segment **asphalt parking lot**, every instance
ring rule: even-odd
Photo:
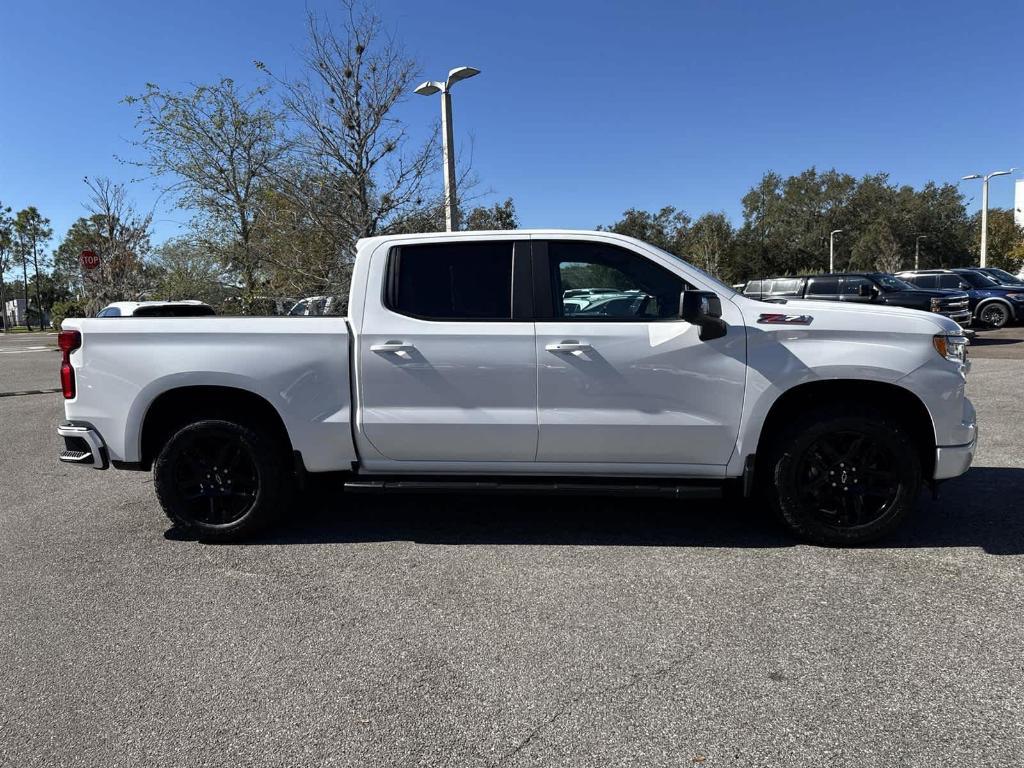
[[[756,510],[718,503],[689,507],[647,500],[415,498],[363,499],[347,509],[328,488],[299,501],[286,528],[247,545],[206,546],[176,537],[157,507],[148,474],[83,470],[57,463],[60,394],[17,394],[57,387],[53,336],[0,337],[0,563],[0,765],[29,766],[626,765],[644,766],[1021,765],[1024,761],[1024,454],[1020,431],[1024,328],[985,333],[973,348],[969,390],[979,412],[982,442],[972,471],[942,489],[899,534],[869,549],[836,550],[793,544]]]

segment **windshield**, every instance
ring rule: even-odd
[[[717,278],[702,270],[683,258],[672,253],[652,245],[646,244],[651,248],[661,254],[684,263],[691,269],[697,272],[703,278],[712,283],[714,288],[727,296],[731,296],[738,295],[737,291]]]
[[[1003,283],[1007,284],[1018,285],[1023,283],[1019,278],[1004,270],[996,268],[991,268],[986,271],[988,275]]]
[[[887,291],[892,291],[917,290],[917,287],[901,279],[891,275],[882,274],[874,276],[875,280]]]

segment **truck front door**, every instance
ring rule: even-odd
[[[731,302],[723,300],[723,318],[731,325],[726,337],[706,342],[698,340],[698,328],[678,319],[680,294],[687,286],[682,277],[647,256],[614,244],[584,239],[533,241],[534,292],[537,316],[538,402],[539,429],[538,461],[576,463],[726,465],[737,437],[744,390],[746,337],[739,312]]]

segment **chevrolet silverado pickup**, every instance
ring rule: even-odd
[[[347,316],[66,319],[59,337],[64,408],[62,461],[103,469],[152,470],[157,499],[171,520],[205,540],[238,538],[289,512],[289,494],[315,473],[336,473],[348,493],[442,491],[655,495],[686,500],[728,493],[761,498],[798,537],[824,544],[859,544],[889,532],[917,506],[921,486],[961,475],[970,467],[976,444],[975,411],[965,395],[967,341],[956,323],[942,315],[886,306],[809,300],[771,304],[743,295],[668,252],[615,233],[550,230],[403,235],[368,238],[357,243]]]

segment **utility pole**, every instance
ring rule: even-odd
[[[829,272],[830,274],[834,273],[834,239],[836,234],[843,232],[843,229],[837,229],[830,232],[829,243]]]
[[[472,67],[458,67],[450,71],[445,82],[435,81],[428,81],[419,85],[414,92],[420,95],[430,95],[441,93],[442,144],[444,167],[444,191],[446,231],[453,231],[459,229],[459,217],[456,186],[456,176],[452,119],[451,88],[456,82],[478,75],[480,70]]]

